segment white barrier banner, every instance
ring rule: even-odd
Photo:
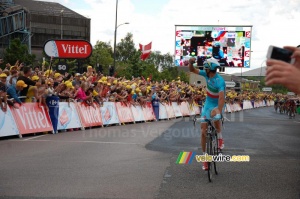
[[[0,111],[0,137],[10,136],[15,135],[19,135],[19,131],[16,124],[9,106],[8,105],[6,113],[3,112],[1,108]]]
[[[180,110],[183,116],[189,116],[190,114],[188,104],[187,102],[181,102],[180,107],[179,105],[180,109]]]
[[[142,109],[144,114],[145,120],[145,121],[149,121],[156,120],[156,118],[153,110],[152,103],[150,102],[146,102],[146,104]]]
[[[230,113],[232,112],[229,104],[226,104],[225,112]]]
[[[234,106],[236,111],[241,111],[242,110],[240,104],[239,103],[235,103]]]
[[[104,125],[113,124],[118,124],[120,123],[119,120],[115,105],[115,103],[113,102],[104,102],[103,105],[104,106],[100,108],[103,122]]]
[[[255,101],[254,104],[254,108],[258,108],[259,106],[259,102]]]
[[[74,103],[60,102],[59,103],[59,112],[57,129],[60,130],[62,130],[74,128],[81,128],[82,126],[81,122],[79,117]]]
[[[196,113],[195,114],[195,109],[193,105],[194,104],[188,104],[188,110],[189,108],[190,115],[195,115]]]
[[[159,104],[159,119],[168,119],[168,115],[167,111],[166,106],[160,103]]]
[[[143,111],[141,106],[135,106],[131,105],[131,110],[135,121],[137,122],[141,121],[145,121],[144,114],[143,116]]]
[[[194,105],[195,114],[198,115],[200,115],[200,107],[198,105]],[[203,107],[204,107],[203,105],[201,113],[203,111]]]
[[[246,100],[244,100],[243,103],[243,109],[245,109],[243,110],[252,109],[252,106],[250,101]]]
[[[172,102],[172,106],[176,117],[182,117],[182,112],[181,114],[180,108],[177,102]]]
[[[166,110],[168,115],[168,118],[175,118],[175,115],[172,105],[168,104],[170,103],[165,103]]]

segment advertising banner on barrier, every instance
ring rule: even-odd
[[[232,111],[230,105],[231,104],[226,104],[226,111],[227,113],[231,113]]]
[[[147,102],[145,107],[142,108],[143,110],[145,121],[149,121],[156,120],[153,109],[151,102]]]
[[[19,130],[20,134],[27,134],[40,132],[53,131],[53,127],[51,122],[50,117],[45,107],[43,106],[39,107],[37,103],[23,103],[22,106],[21,105],[19,109],[11,109],[12,112],[17,125]]]
[[[87,105],[86,103],[81,102],[76,104],[78,113],[80,116],[83,127],[100,126],[104,125],[103,124],[100,109],[97,105],[98,104],[94,103],[94,107],[92,106]]]
[[[15,135],[19,135],[19,131],[16,124],[9,106],[7,108],[7,111],[4,113],[1,108],[0,111],[0,137],[10,136]]]
[[[233,103],[229,105],[232,112],[236,112],[236,108]]]
[[[198,105],[194,105],[194,108],[196,115],[200,115],[200,107]]]
[[[168,117],[169,118],[175,118],[175,115],[172,105],[171,105],[168,103],[166,103],[165,106],[167,111]]]
[[[182,117],[182,114],[179,106],[177,102],[172,102],[172,106],[176,117]]]
[[[168,116],[166,106],[160,103],[159,104],[159,119],[168,119]]]
[[[135,106],[131,105],[131,111],[133,115],[134,119],[136,122],[145,121],[145,120],[142,108],[141,106]]]
[[[188,108],[190,113],[190,115],[195,115],[195,109],[193,105],[194,104],[188,104]]]
[[[125,123],[134,122],[134,118],[131,111],[130,105],[124,104],[126,103],[116,102],[115,104],[119,119],[119,120],[121,123]]]
[[[241,111],[242,110],[240,104],[239,103],[235,103],[234,106],[236,111]]]
[[[119,120],[116,108],[114,102],[104,102],[102,107],[100,108],[103,122],[104,125],[113,124],[118,124],[120,123]]]
[[[186,102],[181,102],[180,107],[179,105],[180,109],[180,110],[183,116],[189,116],[190,114],[188,106],[188,103]]]
[[[59,102],[59,107],[58,126],[58,130],[68,129],[75,128],[80,128],[82,127],[81,122],[74,103],[63,102]]]

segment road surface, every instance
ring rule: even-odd
[[[192,121],[188,117],[156,122],[131,124],[101,128],[95,128],[82,131],[65,132],[54,135],[50,134],[44,135],[26,136],[21,139],[14,137],[0,139],[0,198],[18,199],[41,198],[60,198],[64,199],[75,198],[220,198],[281,198],[300,198],[300,116],[290,120],[286,115],[276,114],[272,108],[261,108],[232,114],[227,114],[223,132],[225,147],[223,154],[230,155],[250,155],[250,162],[238,163],[218,163],[219,176],[213,176],[213,182],[209,184],[206,172],[201,170],[201,164],[194,160],[191,165],[180,165],[175,163],[180,151],[193,151],[198,154],[202,154],[199,146],[200,134],[198,129],[194,129]]]

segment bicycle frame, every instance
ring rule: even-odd
[[[217,130],[214,123],[216,121],[212,119],[207,119],[207,126],[206,139],[206,143],[205,150],[207,154],[212,156],[217,155],[219,154],[218,143],[217,134]],[[208,162],[208,178],[210,183],[212,180],[212,165],[214,166],[214,170],[216,175],[218,174],[216,167],[216,162]],[[196,115],[193,120],[194,124],[194,128],[195,126],[195,124],[198,119],[197,120]],[[223,124],[224,118],[222,116],[221,120],[223,126]]]
[[[208,155],[215,156],[219,154],[217,134],[216,126],[215,128],[214,124],[214,120],[208,120],[208,124],[206,138],[206,152]],[[212,180],[212,166],[214,166],[214,170],[216,175],[218,174],[217,171],[216,166],[216,162],[212,161],[214,162],[208,162],[208,178],[210,183]]]

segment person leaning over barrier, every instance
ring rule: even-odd
[[[27,94],[29,87],[28,86],[38,86],[40,85],[40,82],[38,82],[31,80],[30,75],[31,77],[32,69],[30,67],[26,66],[24,67],[23,68],[23,75],[21,76],[17,79],[18,81],[21,80],[27,85],[29,85],[27,86],[25,87],[21,90],[20,95],[21,96],[27,96]]]
[[[0,107],[4,113],[5,112],[7,111],[7,95],[6,97],[7,92],[7,88],[6,81],[7,75],[5,73],[1,73],[0,76]],[[4,106],[3,104],[4,102]]]
[[[298,48],[289,46],[283,47],[286,49],[293,51],[292,59],[293,58],[295,59],[295,63],[293,64],[278,60],[270,59],[267,60],[267,66],[266,76],[265,81],[266,79],[266,85],[269,85],[280,84],[286,87],[291,91],[297,93],[295,94],[300,94],[300,78],[299,80],[300,74],[300,46],[299,44]]]
[[[16,84],[17,85],[12,85],[8,87],[7,92],[7,93],[9,96],[9,97],[13,98],[15,102],[17,102],[20,106],[22,103],[22,102],[19,98],[18,92],[23,90],[25,88],[29,86],[22,80],[18,80]],[[13,104],[14,108],[18,108],[19,107],[15,104]]]

